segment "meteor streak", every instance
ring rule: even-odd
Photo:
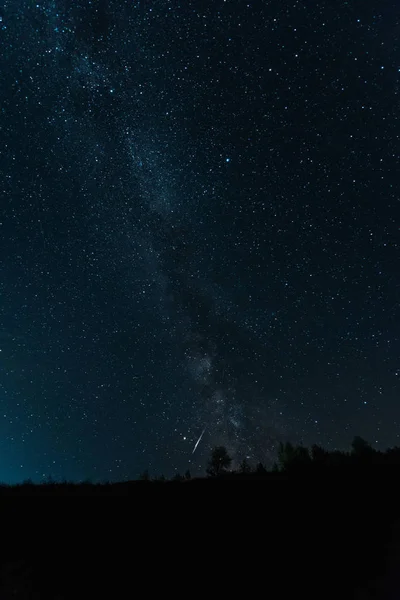
[[[202,432],[200,436],[195,444],[194,448],[192,452],[193,455],[196,450],[206,430],[206,427],[205,427]]]

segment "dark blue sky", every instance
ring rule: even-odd
[[[234,458],[271,463],[280,439],[347,449],[354,435],[362,435],[380,450],[400,442],[399,253],[399,9],[394,2],[172,1],[29,2],[12,0],[2,4],[0,36],[0,479],[9,481],[46,476],[101,479],[133,478],[148,467],[151,473],[202,472],[212,445],[225,444]],[[193,446],[205,427],[205,433],[194,455]]]

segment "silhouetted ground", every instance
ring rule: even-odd
[[[23,545],[18,558],[11,558],[4,551],[0,572],[0,600],[16,599],[123,598],[159,595],[224,596],[251,598],[262,596],[268,599],[317,599],[391,600],[400,599],[400,497],[398,469],[380,471],[365,469],[330,470],[319,473],[305,470],[290,474],[275,473],[262,477],[251,475],[231,475],[218,479],[192,479],[184,482],[184,488],[177,482],[137,482],[103,485],[44,484],[0,488],[4,513],[7,497],[30,497],[29,501],[17,505],[21,515],[28,505],[40,514],[38,529],[46,532],[33,550],[25,554]],[[32,499],[37,496],[75,496],[130,496],[129,502],[95,503],[79,502],[37,502]],[[90,509],[90,526],[85,522]],[[69,527],[64,526],[69,513]],[[47,515],[43,522],[43,506]]]

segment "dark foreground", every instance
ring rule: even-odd
[[[0,488],[4,527],[0,580],[0,600],[10,599],[135,598],[159,596],[177,596],[282,599],[317,599],[393,600],[400,597],[400,470],[396,469],[390,472],[365,472],[273,474],[263,477],[235,476],[218,479],[195,479],[179,482],[134,482],[108,485],[66,484],[26,485]],[[88,497],[77,505],[71,496],[103,496],[121,497],[110,504],[88,502]],[[11,523],[17,529],[22,518],[28,531],[11,534],[6,527]],[[43,496],[58,496],[57,502],[47,503]],[[10,506],[17,507],[17,516],[10,520]]]

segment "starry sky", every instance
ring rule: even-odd
[[[243,457],[271,466],[280,440],[347,450],[354,435],[362,435],[380,450],[400,443],[399,176],[400,12],[396,2],[264,0],[76,0],[4,0],[0,14],[0,478],[7,482],[48,477],[99,481],[132,479],[148,468],[151,474],[203,473],[212,446],[225,445],[237,464]]]

